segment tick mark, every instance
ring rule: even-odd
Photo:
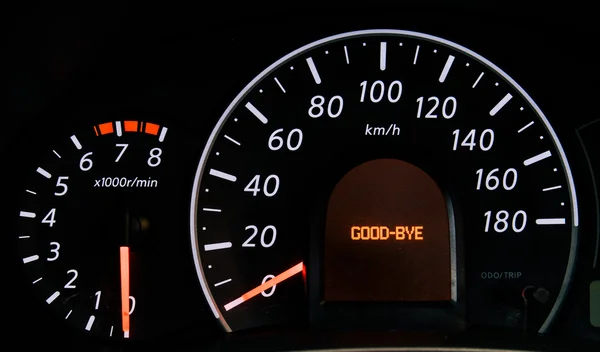
[[[420,47],[421,46],[417,45],[415,52],[413,63],[413,65],[416,65],[418,57],[418,55]]]
[[[39,256],[37,255],[31,255],[33,256],[26,257],[22,259],[25,264],[33,262],[38,260],[39,258]]]
[[[46,299],[47,304],[51,304],[54,300],[60,296],[60,292],[56,291],[50,296]]]
[[[481,73],[476,80],[472,87],[473,88],[475,88],[483,76],[484,74],[484,72],[481,72]]]
[[[536,219],[536,224],[539,225],[561,225],[566,224],[566,219],[564,218],[548,218],[544,219]]]
[[[490,110],[490,116],[494,116],[512,99],[512,95],[509,93],[508,93],[496,104],[496,106]]]
[[[306,59],[306,61],[308,65],[314,80],[316,84],[321,84],[321,79],[313,60],[312,57],[310,57]]]
[[[346,62],[347,64],[351,63],[349,61],[349,56],[348,51],[346,46],[344,46],[344,50]]]
[[[387,43],[385,42],[381,42],[380,45],[380,69],[381,71],[385,71],[386,67],[387,46]]]
[[[165,140],[167,132],[168,132],[168,128],[166,127],[162,127],[161,132],[159,136],[159,142],[163,142]]]
[[[211,251],[225,249],[233,247],[231,242],[221,242],[219,243],[208,244],[204,245],[204,246],[205,251]]]
[[[444,67],[439,78],[439,82],[442,83],[445,81],[453,63],[455,58],[453,55],[449,55],[446,62]]]
[[[118,137],[121,137],[122,135],[122,128],[121,121],[116,121],[115,123],[116,129],[116,133]]]
[[[268,119],[252,104],[249,102],[248,101],[245,105],[246,108],[256,117],[264,124],[266,124],[268,123]]]
[[[81,144],[75,135],[72,135],[70,138],[72,142],[78,150],[80,150],[82,149],[82,145]]]
[[[236,182],[237,179],[236,176],[230,174],[214,169],[210,169],[209,173],[212,177],[213,176],[232,182]]]
[[[237,141],[230,137],[226,135],[224,135],[224,138],[228,139],[228,140],[237,145],[240,146],[241,144]]]
[[[518,133],[521,133],[522,132],[529,127],[534,124],[534,121],[529,122],[527,125],[526,125],[522,127],[522,128],[518,130]]]
[[[20,211],[20,217],[29,218],[35,218],[36,216],[36,214],[32,212],[22,211]]]
[[[38,167],[36,171],[38,173],[48,179],[49,179],[53,176],[51,174],[42,168],[40,167]]]
[[[526,160],[522,163],[526,166],[528,166],[536,163],[540,161],[548,158],[552,155],[550,151],[546,151],[544,152],[539,154]]]
[[[280,82],[277,78],[278,77],[274,77],[274,80],[282,91],[284,93],[286,93],[286,91]]]
[[[95,319],[95,316],[91,315],[90,318],[89,318],[85,328],[88,332],[89,331],[92,329]]]
[[[232,281],[232,279],[227,279],[225,280],[224,280],[220,282],[214,284],[215,288],[216,287],[223,285]]]

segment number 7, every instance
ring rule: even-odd
[[[119,162],[119,161],[125,152],[128,147],[128,144],[116,144],[116,148],[117,147],[123,148],[122,149],[116,159],[115,162]]]

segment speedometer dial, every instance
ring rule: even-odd
[[[545,332],[550,326],[567,292],[575,255],[578,220],[576,195],[570,169],[561,144],[541,109],[513,79],[485,58],[453,42],[420,33],[392,30],[368,30],[337,35],[314,42],[283,57],[258,75],[232,102],[214,128],[199,163],[191,203],[191,241],[199,280],[214,314],[228,331],[267,325],[309,322],[318,325],[386,326],[427,327],[432,323],[449,329],[482,328],[521,328]],[[412,312],[390,320],[387,311]],[[435,319],[419,319],[422,312]]]

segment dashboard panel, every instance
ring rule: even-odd
[[[9,127],[2,140],[2,156],[9,167],[2,177],[6,186],[4,261],[9,328],[4,337],[28,350],[40,345],[67,350],[137,350],[160,347],[175,350],[482,350],[594,350],[600,346],[600,311],[599,120],[593,111],[598,76],[593,46],[599,31],[585,9],[574,4],[564,11],[490,5],[374,4],[366,7],[229,8],[201,9],[173,5],[31,6],[16,13],[9,34]]]

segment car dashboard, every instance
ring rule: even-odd
[[[598,98],[597,26],[593,8],[571,2],[560,9],[520,4],[414,3],[372,1],[361,6],[234,5],[135,5],[127,3],[22,5],[12,16],[8,31],[6,128],[0,143],[5,187],[2,236],[6,342],[25,350],[43,348],[67,351],[135,351],[153,348],[180,351],[592,351],[600,350],[600,121],[594,107]]]

